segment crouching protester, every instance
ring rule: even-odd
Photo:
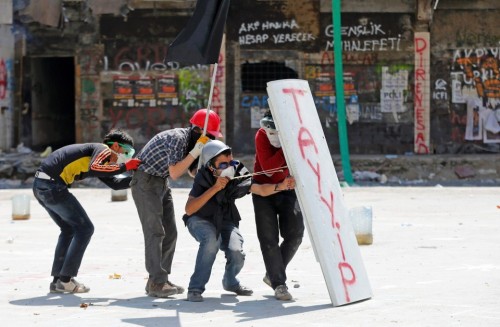
[[[206,284],[209,280],[214,262],[219,249],[225,253],[226,261],[225,270],[222,282],[224,290],[243,296],[248,296],[253,294],[252,290],[240,284],[237,276],[243,267],[245,258],[243,247],[244,240],[238,228],[241,218],[234,201],[250,193],[266,196],[276,193],[279,189],[294,189],[295,181],[291,176],[278,184],[251,184],[251,175],[242,163],[233,159],[231,148],[217,139],[209,142],[203,147],[200,159],[202,165],[197,173],[185,207],[186,212],[183,219],[190,233],[199,243],[194,272],[190,280],[187,297],[188,301],[197,302],[202,302]]]
[[[51,153],[41,164],[35,175],[33,186],[34,196],[60,228],[60,232],[54,255],[51,274],[53,278],[49,289],[51,293],[85,293],[91,289],[75,279],[78,273],[85,251],[94,231],[94,227],[89,217],[77,199],[67,190],[75,180],[82,180],[89,177],[97,177],[108,186],[116,190],[128,188],[131,177],[118,178],[118,175],[126,171],[135,170],[140,165],[140,160],[132,158],[134,153],[133,140],[126,132],[119,130],[111,130],[104,138],[102,143],[73,144],[61,148]]]

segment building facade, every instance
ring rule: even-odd
[[[71,143],[99,141],[109,129],[119,127],[129,131],[141,147],[156,133],[167,128],[186,126],[190,115],[196,110],[208,106],[213,65],[182,66],[179,62],[163,62],[169,45],[187,23],[197,1],[90,0],[84,1],[45,0],[33,1],[11,0],[12,16],[0,14],[0,128],[0,148],[7,149],[21,142],[35,149],[41,149],[49,145],[56,147]],[[500,3],[495,0],[468,1],[464,0],[351,0],[342,2],[341,27],[344,92],[349,147],[351,154],[441,154],[498,153],[500,149],[500,30],[496,21],[500,14]],[[225,139],[238,153],[253,154],[253,138],[263,111],[267,108],[266,82],[277,79],[296,78],[308,80],[314,98],[323,129],[332,153],[339,153],[333,48],[332,6],[330,0],[239,0],[231,3],[216,74],[211,108],[222,116]],[[43,13],[35,6],[45,6]]]

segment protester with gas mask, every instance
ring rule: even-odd
[[[277,184],[264,184],[260,185],[251,183],[251,175],[242,163],[233,159],[231,148],[219,140],[207,142],[201,153],[201,167],[196,176],[185,207],[186,212],[183,219],[190,233],[199,243],[194,272],[191,277],[188,289],[187,301],[198,302],[203,301],[203,293],[211,274],[213,264],[219,249],[225,253],[226,260],[225,271],[222,282],[224,290],[243,296],[254,294],[252,290],[240,284],[237,276],[244,265],[245,255],[243,248],[243,238],[238,228],[241,218],[234,201],[252,192],[264,197],[288,189],[294,189],[296,180],[290,177]]]
[[[291,300],[293,296],[289,293],[286,283],[287,278],[286,269],[302,242],[304,231],[304,223],[300,207],[294,190],[283,190],[266,198],[256,193],[251,196],[253,200],[257,234],[266,269],[266,274],[262,280],[275,291],[275,298],[279,300]],[[285,180],[289,174],[288,168],[280,142],[279,135],[274,123],[273,118],[269,110],[260,121],[261,128],[257,131],[255,138],[256,155],[255,160],[253,182],[258,184],[279,183]],[[279,244],[280,234],[283,241]],[[266,172],[261,174],[258,172]]]
[[[118,175],[126,171],[135,170],[140,165],[140,160],[132,158],[134,153],[134,141],[126,132],[119,130],[112,130],[103,138],[103,144],[99,143],[74,144],[63,147],[51,153],[48,157],[44,159],[36,173],[33,185],[34,196],[45,209],[61,230],[55,250],[51,274],[53,278],[49,289],[51,293],[85,293],[91,289],[74,278],[78,273],[85,251],[94,231],[94,227],[89,217],[79,202],[68,190],[72,183],[90,177],[97,177],[107,185],[115,190],[128,188],[131,179],[130,175],[120,179]]]
[[[209,111],[207,127],[204,135],[203,130],[207,113],[207,109],[200,109],[190,118],[191,127],[170,129],[159,133],[152,138],[137,155],[142,162],[140,167],[134,174],[131,184],[131,190],[141,223],[144,236],[145,252],[145,265],[149,276],[145,289],[149,296],[163,298],[184,292],[184,288],[173,283],[168,279],[171,272],[173,258],[176,246],[177,234],[173,201],[168,178],[176,180],[190,170],[194,176],[196,171],[198,159],[205,144],[210,139],[222,136],[220,129],[220,117],[213,111]]]

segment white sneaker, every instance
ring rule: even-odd
[[[70,281],[66,283],[61,281],[60,279],[56,281],[55,291],[61,293],[86,293],[90,291],[90,288],[86,287],[85,285],[78,282],[73,278],[72,277]]]

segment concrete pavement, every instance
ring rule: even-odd
[[[254,296],[238,297],[223,290],[221,284],[225,260],[221,252],[218,257],[202,303],[185,302],[186,294],[174,296],[168,299],[156,299],[145,296],[144,289],[147,274],[144,267],[142,231],[130,192],[128,201],[112,203],[110,189],[76,188],[71,191],[81,202],[95,224],[95,233],[85,255],[78,279],[92,288],[89,293],[78,295],[48,294],[52,256],[59,230],[40,205],[32,198],[30,219],[25,221],[11,221],[11,197],[16,194],[32,194],[30,189],[0,190],[0,322],[2,326],[232,326],[493,326],[500,326],[500,253],[499,249],[500,215],[500,187],[465,187],[455,188],[433,187],[353,187],[343,189],[347,206],[372,205],[374,244],[360,247],[374,295],[373,299],[341,307],[332,307],[320,267],[317,263],[307,234],[296,256],[288,268],[289,287],[295,301],[281,302],[274,299],[272,290],[262,282],[264,267],[255,230],[251,197],[247,196],[237,202],[242,216],[241,230],[245,238],[246,264],[240,276],[242,284],[254,289]],[[186,287],[193,271],[197,245],[184,226],[181,217],[189,189],[174,189],[179,236],[171,280]]]

